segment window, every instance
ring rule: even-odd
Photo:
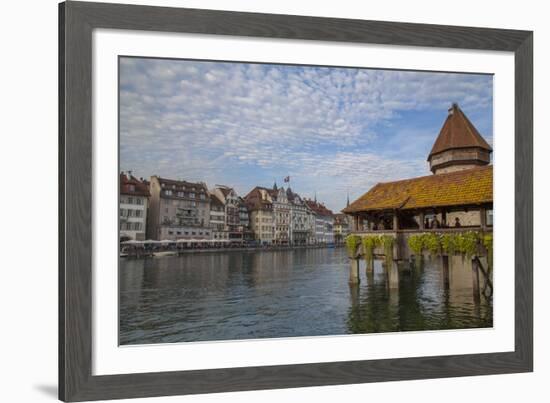
[[[143,200],[140,198],[136,198],[136,204],[141,205],[143,204]]]
[[[165,190],[165,195],[167,196],[171,196],[172,194],[172,190]]]
[[[121,217],[125,217],[125,209],[120,209],[120,215]]]
[[[195,197],[195,193],[191,193],[193,192],[189,193],[189,197],[194,199]]]
[[[128,199],[128,204],[133,204],[133,197],[128,197],[128,198],[127,201]]]
[[[203,200],[205,199],[205,195],[204,194],[200,194],[200,199]]]
[[[177,191],[177,196],[180,197],[184,197],[184,192],[180,192],[182,191],[178,192]]]
[[[137,231],[141,230],[141,223],[137,222],[135,223],[134,224],[134,229]]]

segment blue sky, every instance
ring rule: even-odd
[[[120,58],[120,168],[143,177],[154,175],[191,181],[204,181],[211,189],[216,183],[232,186],[243,196],[256,185],[272,186],[274,181],[283,186],[284,176],[290,176],[292,189],[306,198],[315,196],[336,212],[344,208],[348,190],[352,201],[376,183],[430,174],[426,158],[453,102],[457,102],[488,142],[492,145],[493,95],[492,76],[484,75],[260,64],[209,62],[138,58]]]

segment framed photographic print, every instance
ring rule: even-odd
[[[94,3],[68,2],[60,4],[60,162],[59,379],[60,400],[78,401],[524,372],[532,370],[532,196],[532,32],[524,31]]]

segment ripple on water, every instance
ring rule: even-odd
[[[398,331],[492,327],[492,306],[484,301],[476,306],[473,302],[471,289],[442,290],[440,272],[437,267],[431,266],[418,273],[402,273],[398,290],[389,290],[380,262],[376,262],[374,276],[365,279],[364,262],[360,263],[362,280],[359,287],[349,287],[348,282],[348,261],[344,248],[285,251],[262,251],[246,253],[231,252],[167,257],[160,259],[120,260],[120,344],[139,344],[324,335]]]

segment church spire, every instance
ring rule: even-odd
[[[349,196],[349,189],[347,192],[347,200],[346,207],[349,207],[350,203]]]
[[[278,188],[276,182],[277,181],[274,181],[273,190],[276,190],[274,191],[278,190]]]

